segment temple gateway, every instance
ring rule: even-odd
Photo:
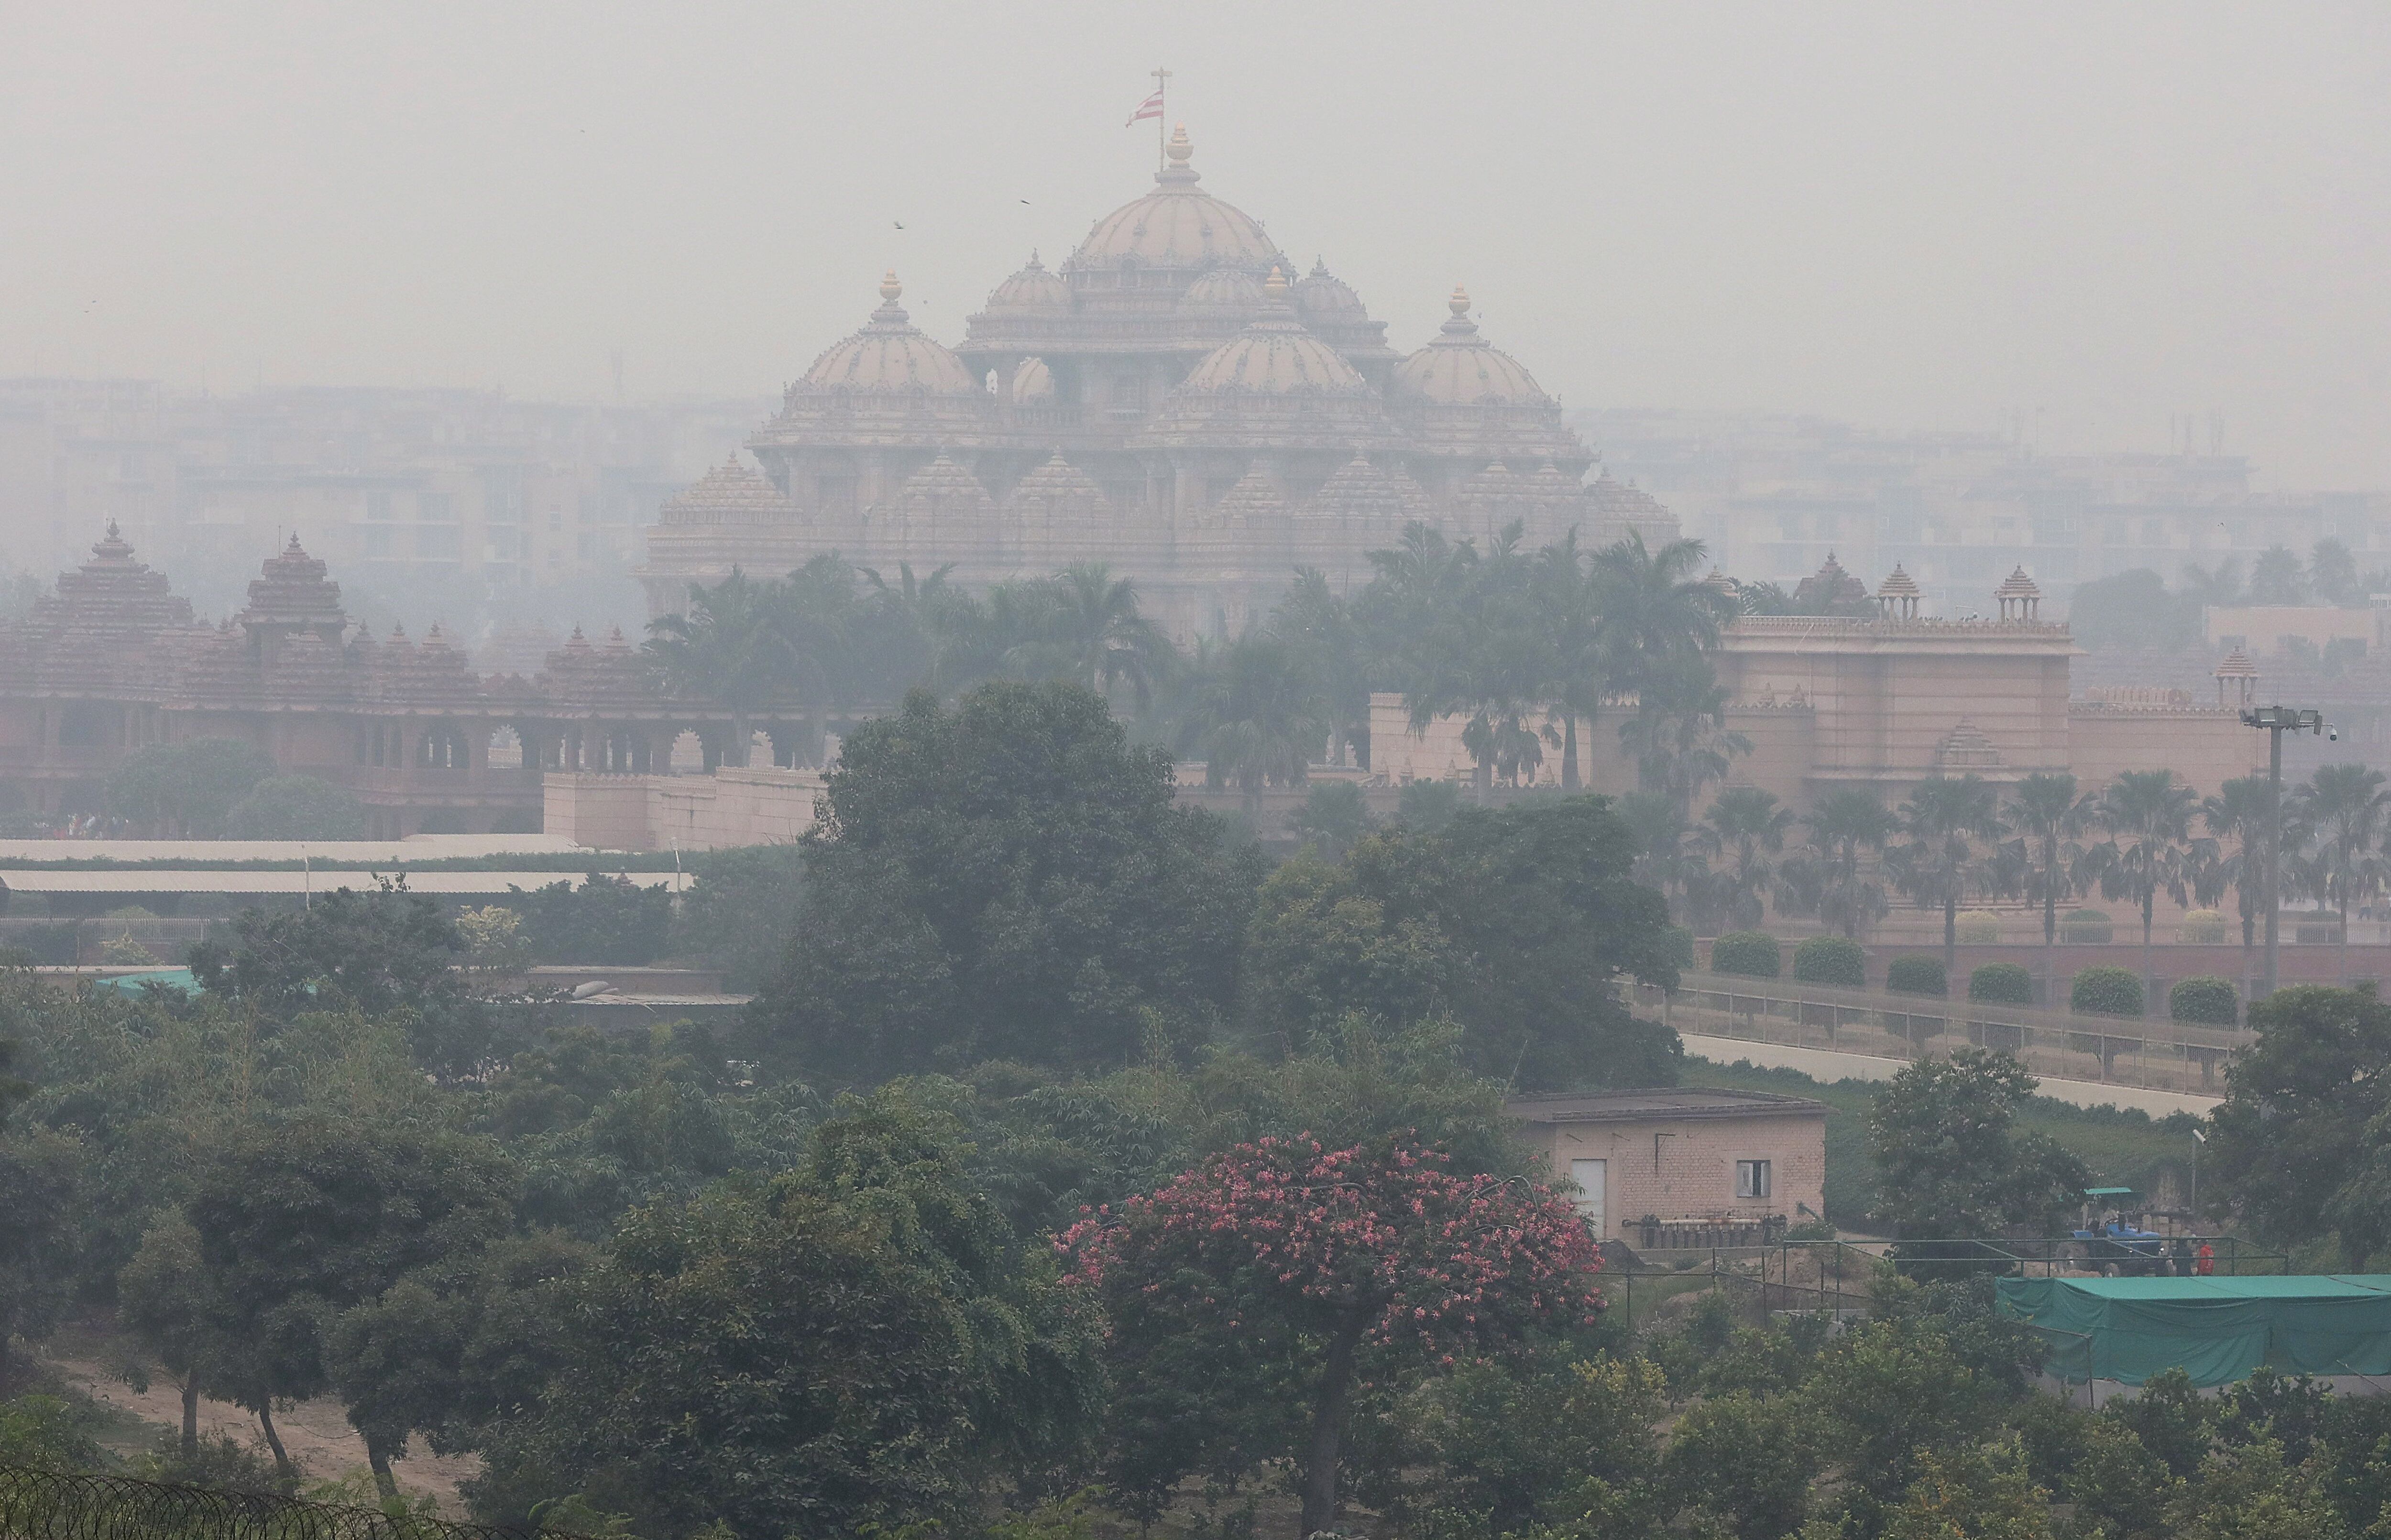
[[[954,563],[956,580],[976,585],[1095,559],[1137,580],[1148,610],[1180,637],[1234,634],[1277,601],[1296,566],[1320,567],[1340,588],[1367,580],[1367,550],[1390,547],[1415,518],[1482,541],[1517,521],[1532,548],[1577,530],[1582,543],[1606,544],[1635,530],[1653,541],[1675,537],[1676,521],[1650,497],[1594,471],[1597,459],[1522,364],[1480,336],[1459,287],[1433,340],[1407,356],[1393,349],[1356,292],[1317,261],[1304,273],[1277,248],[1260,222],[1201,188],[1183,124],[1150,192],[1105,215],[1056,270],[1031,259],[996,287],[952,349],[912,326],[892,272],[866,325],[821,353],[747,445],[761,472],[734,459],[665,507],[639,572],[653,615],[684,609],[691,585],[718,582],[733,568],[776,576],[826,551],[885,571]]]

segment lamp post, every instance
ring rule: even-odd
[[[2315,710],[2273,705],[2242,709],[2239,717],[2243,725],[2269,734],[2269,825],[2264,874],[2266,936],[2265,990],[2269,996],[2277,989],[2280,906],[2280,866],[2282,826],[2281,790],[2282,735],[2286,731],[2308,731],[2320,735],[2327,730],[2320,712]]]

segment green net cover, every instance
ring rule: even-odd
[[[2262,1363],[2288,1375],[2391,1375],[2391,1275],[2165,1278],[2016,1278],[1997,1280],[1998,1305],[2002,1313],[2034,1326],[2049,1344],[2048,1371],[2072,1382],[2100,1378],[2137,1387],[2167,1368],[2182,1366],[2198,1387],[2242,1380]]]

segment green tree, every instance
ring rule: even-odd
[[[1603,798],[1578,797],[1494,810],[1467,809],[1439,835],[1397,827],[1364,839],[1339,869],[1292,861],[1266,886],[1253,923],[1248,976],[1258,1030],[1300,1034],[1331,1027],[1350,1009],[1404,1023],[1448,1016],[1462,1026],[1464,1061],[1481,1076],[1523,1087],[1669,1083],[1674,1080],[1678,1048],[1664,1030],[1627,1015],[1614,991],[1622,975],[1672,984],[1676,976],[1665,911],[1658,896],[1632,880],[1627,832]]]
[[[2287,547],[2278,544],[2264,550],[2254,564],[2246,603],[2263,606],[2295,606],[2308,604],[2310,597],[2307,580],[2297,556]]]
[[[2356,561],[2348,546],[2337,538],[2328,537],[2319,539],[2312,548],[2307,572],[2308,585],[2317,597],[2325,602],[2343,607],[2362,607],[2368,600]]]
[[[278,1126],[243,1132],[198,1173],[187,1213],[197,1235],[206,1334],[230,1345],[208,1370],[234,1402],[257,1415],[280,1470],[291,1465],[270,1417],[274,1401],[320,1394],[332,1387],[326,1333],[336,1314],[375,1297],[415,1267],[478,1250],[511,1223],[512,1171],[494,1145],[396,1122],[373,1125],[307,1115]],[[376,1481],[386,1496],[395,1493],[389,1463],[401,1450],[382,1441],[383,1425],[360,1425]]]
[[[1818,1438],[1797,1399],[1783,1397],[1765,1398],[1741,1390],[1696,1401],[1674,1429],[1664,1468],[1667,1485],[1724,1521],[1739,1540],[1773,1540],[1799,1529],[1807,1512],[1812,1477],[1823,1462]]]
[[[85,1151],[73,1136],[45,1128],[7,1127],[9,1108],[31,1090],[7,1073],[15,1047],[0,1037],[0,1399],[20,1391],[32,1367],[15,1352],[16,1341],[36,1341],[62,1317],[71,1299],[85,1212]]]
[[[832,1079],[867,1079],[992,1057],[1051,1065],[1115,1067],[1150,1053],[1156,1031],[1183,1047],[1201,1040],[1234,1002],[1238,944],[1256,879],[1249,859],[1226,850],[1217,819],[1172,808],[1170,762],[1160,750],[1132,747],[1099,696],[1078,686],[989,683],[967,692],[951,711],[917,691],[898,713],[861,725],[847,740],[823,801],[824,820],[801,841],[808,870],[786,966],[751,1016],[767,1050],[788,1053]]]
[[[1944,915],[1944,967],[1946,977],[1956,972],[1956,920],[1959,906],[1972,894],[1992,889],[1998,882],[1997,841],[2003,829],[1996,812],[1996,789],[1972,773],[1955,779],[1936,777],[1920,783],[1899,811],[1906,842],[1888,850],[1888,864],[1900,889],[1920,907],[1941,908]]]
[[[1104,562],[1079,562],[1066,566],[1052,578],[1053,601],[1045,646],[1054,653],[1054,672],[1109,698],[1117,687],[1127,686],[1142,712],[1149,706],[1155,685],[1172,660],[1169,641],[1143,613],[1134,579],[1115,576]]]
[[[312,775],[274,776],[259,781],[224,817],[226,836],[235,839],[260,840],[345,841],[368,838],[368,823],[362,803],[351,793]]]
[[[1712,879],[1724,891],[1723,908],[1728,924],[1742,929],[1758,928],[1764,916],[1767,898],[1781,888],[1778,856],[1795,819],[1790,809],[1779,807],[1774,795],[1757,787],[1727,787],[1712,802],[1695,839],[1713,865]]]
[[[1609,692],[1608,641],[1602,628],[1604,599],[1610,579],[1598,554],[1580,550],[1574,527],[1560,541],[1539,550],[1530,589],[1548,652],[1553,696],[1562,721],[1560,784],[1566,794],[1582,789],[1578,729],[1581,720],[1592,726]]]
[[[1856,939],[1889,911],[1882,883],[1867,868],[1869,856],[1882,852],[1899,824],[1868,787],[1845,786],[1829,791],[1803,821],[1810,835],[1809,848],[1787,863],[1786,880],[1803,905],[1848,939]]]
[[[1369,812],[1361,786],[1350,781],[1339,781],[1312,785],[1304,806],[1289,817],[1288,825],[1295,834],[1315,846],[1325,859],[1338,861],[1375,827],[1376,821]]]
[[[1343,766],[1351,755],[1364,769],[1369,766],[1370,694],[1374,662],[1361,619],[1348,602],[1334,592],[1320,569],[1301,568],[1273,615],[1270,628],[1291,647],[1317,691],[1320,706],[1327,719],[1333,762]]]
[[[2084,852],[2079,838],[2089,824],[2088,800],[2079,796],[2074,776],[2066,772],[2036,771],[2017,783],[2002,810],[2007,828],[2017,836],[2015,865],[2022,871],[2024,897],[2042,905],[2045,938],[2044,977],[2055,978],[2055,948],[2060,903],[2074,895]]]
[[[727,578],[711,588],[692,584],[690,609],[650,620],[646,654],[670,691],[679,695],[717,705],[730,713],[730,732],[722,756],[724,764],[743,767],[748,762],[754,713],[783,696],[797,665],[787,621],[790,596],[784,585],[751,580],[736,567]]]
[[[1902,1067],[1875,1099],[1868,1117],[1868,1145],[1879,1173],[1879,1214],[1899,1237],[1906,1239],[1988,1237],[2023,1225],[2047,1235],[2075,1207],[2090,1174],[2080,1159],[2048,1137],[2017,1128],[2018,1113],[2037,1082],[2012,1056],[1964,1047],[1945,1060],[1920,1060]]]
[[[2266,852],[2274,837],[2274,788],[2266,777],[2251,776],[2225,781],[2218,794],[2204,799],[2200,810],[2204,826],[2220,858],[2204,868],[2218,881],[2233,886],[2242,925],[2244,977],[2251,976],[2255,927],[2265,896]]]
[[[2165,890],[2179,905],[2188,899],[2188,877],[2195,852],[2191,825],[2197,796],[2165,769],[2143,771],[2123,771],[2091,804],[2091,819],[2109,837],[2087,853],[2087,868],[2100,882],[2104,897],[2131,899],[2140,909],[2142,920],[2142,978],[2147,991],[2152,976],[2151,951],[2155,896]]]
[[[208,1297],[211,1275],[201,1261],[198,1231],[178,1209],[162,1211],[142,1236],[139,1249],[119,1276],[118,1292],[123,1324],[177,1383],[181,1400],[180,1453],[187,1461],[199,1457],[198,1407],[211,1365],[239,1351],[239,1344],[211,1329],[228,1315],[221,1301]]]
[[[672,916],[669,949],[672,955],[705,959],[725,968],[724,986],[735,991],[751,992],[762,987],[778,968],[788,947],[801,897],[803,879],[802,848],[795,844],[736,847],[696,854],[688,859],[692,881]]]
[[[2380,886],[2387,870],[2380,849],[2387,822],[2391,822],[2391,795],[2384,773],[2357,763],[2321,766],[2308,783],[2294,790],[2288,811],[2305,844],[2314,843],[2314,856],[2300,863],[2305,882],[2335,907],[2342,924],[2338,951],[2338,981],[2347,986],[2347,922],[2353,896],[2371,892]]]
[[[110,811],[162,834],[208,839],[223,836],[229,812],[259,784],[277,773],[273,759],[264,750],[239,740],[212,735],[183,743],[146,744],[126,757],[109,776],[104,789]]]
[[[2226,1099],[2212,1115],[2209,1143],[2204,1152],[2204,1196],[2251,1233],[2279,1242],[2305,1241],[2339,1230],[2344,1249],[2355,1265],[2391,1246],[2391,1211],[2375,1185],[2391,1168],[2391,1145],[2378,1121],[2385,1110],[2384,1071],[2391,1063],[2391,1008],[2366,992],[2298,985],[2253,1003],[2247,1015],[2257,1040],[2228,1063]]]
[[[1255,633],[1232,643],[1201,688],[1181,728],[1180,747],[1203,756],[1208,786],[1236,785],[1243,794],[1249,817],[1259,813],[1262,792],[1269,786],[1293,787],[1305,783],[1309,764],[1325,744],[1328,727],[1322,699],[1296,651],[1269,633]]]
[[[842,1104],[840,1116],[816,1130],[800,1168],[768,1181],[722,1185],[686,1204],[657,1205],[632,1215],[597,1264],[572,1288],[558,1373],[536,1405],[511,1412],[492,1434],[490,1488],[524,1495],[578,1493],[649,1534],[686,1534],[719,1518],[739,1534],[855,1534],[860,1525],[964,1520],[989,1480],[1051,1469],[1090,1435],[1099,1399],[1095,1330],[1056,1286],[1051,1251],[1021,1246],[965,1168],[961,1127],[892,1092]]]
[[[2204,600],[2198,591],[2189,595],[2169,593],[2159,573],[2146,568],[2137,568],[2078,585],[2069,606],[2069,624],[2077,642],[2091,652],[2139,650],[2182,653],[2204,648],[2202,603],[2231,601]]]

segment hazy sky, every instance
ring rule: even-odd
[[[1151,185],[1154,125],[1122,126],[1163,63],[1207,188],[1255,214],[1303,265],[1324,253],[1406,349],[1432,335],[1451,284],[1467,282],[1485,330],[1573,406],[1779,407],[1895,427],[1986,427],[2023,408],[2047,447],[2165,447],[2170,415],[2217,413],[2269,485],[2391,485],[2391,6],[2131,5],[129,5],[0,2],[0,373],[135,374],[223,390],[254,383],[467,383],[527,395],[603,395],[619,348],[631,394],[770,391],[865,317],[883,267],[900,271],[916,321],[943,341],[1034,245],[1054,265],[1105,212]]]

